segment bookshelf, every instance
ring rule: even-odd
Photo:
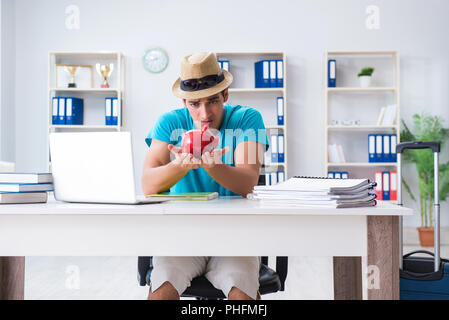
[[[399,55],[398,51],[383,50],[381,51],[326,51],[324,55],[324,126],[325,134],[324,149],[324,176],[330,171],[347,171],[350,178],[369,178],[374,181],[375,171],[397,171],[397,162],[387,162],[369,163],[368,158],[368,134],[397,134],[397,144],[400,139],[400,88]],[[377,121],[381,108],[391,104],[396,104],[396,119],[392,125],[378,125]],[[372,85],[366,88],[359,87],[357,75],[360,69],[369,66],[376,68],[372,77]],[[346,162],[329,162],[328,144],[338,144],[342,145]],[[328,59],[336,59],[336,87],[328,87]],[[349,125],[333,124],[334,121],[346,121],[344,120],[355,121],[359,123]]]
[[[55,132],[116,131],[122,131],[122,116],[124,88],[125,63],[123,54],[119,52],[107,51],[94,51],[92,52],[50,52],[48,60],[48,115],[47,119],[48,129],[48,134]],[[53,97],[73,97],[83,99],[83,124],[79,125],[75,125],[53,124],[52,120],[53,112]],[[105,97],[113,97],[118,99],[118,118],[117,125],[105,125]],[[104,79],[98,74],[95,67],[96,63],[105,64],[113,63],[114,69],[108,78],[109,88],[101,88]],[[61,69],[63,65],[72,65],[81,66],[75,74],[75,82],[78,86],[74,88],[67,87],[70,76]],[[47,137],[47,148],[49,151],[49,142]],[[48,164],[49,169],[52,167],[49,159]]]
[[[272,134],[284,134],[284,163],[271,162],[271,140],[270,143],[270,148],[265,154],[265,160],[261,171],[261,175],[268,173],[279,171],[284,171],[285,179],[290,177],[288,170],[288,133],[287,129],[288,117],[287,86],[286,57],[285,52],[216,52],[218,60],[230,60],[230,71],[235,79],[229,89],[230,96],[228,102],[233,105],[239,105],[252,107],[258,110],[262,115],[267,132],[268,140]],[[265,88],[255,88],[255,72],[254,63],[265,59],[278,59],[283,61],[283,78],[284,83],[283,87]],[[284,101],[284,125],[277,125],[277,97],[283,97]]]

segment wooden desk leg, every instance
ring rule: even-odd
[[[25,257],[0,257],[0,300],[24,300],[24,277]]]
[[[368,216],[367,222],[368,236],[367,280],[368,300],[399,300],[399,249],[398,224],[399,220],[397,216]]]
[[[362,300],[362,268],[361,257],[333,257],[334,289],[334,300]]]

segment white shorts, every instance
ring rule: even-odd
[[[222,290],[227,298],[233,285],[255,300],[256,299],[259,287],[259,279],[260,257],[177,257],[153,256],[153,269],[151,273],[151,287],[153,292],[159,288],[164,282],[169,281],[176,289],[180,296],[190,285],[192,279],[198,276],[203,275],[210,281],[215,288]]]

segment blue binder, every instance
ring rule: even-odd
[[[83,123],[83,99],[71,97],[67,97],[65,100],[66,108],[66,120],[65,124],[70,125],[82,125]]]
[[[63,125],[65,124],[65,97],[58,97],[58,123],[56,124]]]
[[[269,60],[270,66],[269,65],[270,78],[269,87],[277,87],[277,61],[275,60]]]
[[[283,78],[284,80],[283,73],[283,60],[276,60],[277,66],[277,83],[276,87],[283,87]]]
[[[336,60],[334,59],[329,59],[328,62],[328,87],[336,87]]]
[[[276,163],[278,162],[278,138],[276,134],[272,134],[271,137],[271,162]]]
[[[374,134],[369,134],[368,137],[368,148],[369,162],[376,162],[376,139]]]
[[[346,172],[342,172],[341,175],[342,179],[348,179],[349,177],[349,176],[348,172],[344,171]]]
[[[390,137],[390,161],[393,162],[397,162],[396,146],[397,142],[397,135],[395,134],[391,134]]]
[[[58,124],[58,102],[59,98],[57,97],[53,97],[52,100],[52,124],[54,125]]]
[[[390,144],[390,135],[388,134],[384,134],[383,137],[383,161],[385,162],[389,162],[391,161],[391,157],[390,153],[391,149]]]
[[[328,173],[328,178],[334,178],[334,172],[330,171]]]
[[[267,60],[262,60],[260,61],[255,63],[255,87],[258,88],[265,88],[269,87],[270,82],[269,75],[270,77],[269,66],[269,61]]]
[[[283,163],[284,161],[284,134],[278,134],[278,161],[279,163]]]
[[[277,97],[277,124],[280,125],[284,125],[284,98],[282,97]]]
[[[390,175],[389,171],[383,171],[382,174],[382,190],[383,196],[382,200],[390,200]]]
[[[112,98],[112,110],[111,119],[112,125],[118,125],[118,120],[119,110],[120,106],[118,102],[118,98],[117,97],[113,97],[115,98]]]
[[[105,125],[112,125],[112,98],[110,97],[106,97],[105,100]]]
[[[384,162],[383,159],[384,159],[383,148],[383,135],[379,134],[376,134],[375,137],[375,146],[376,144],[375,151],[375,162]]]

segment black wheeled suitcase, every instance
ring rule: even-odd
[[[409,149],[423,149],[430,148],[434,153],[434,168],[435,180],[434,199],[434,253],[423,250],[419,250],[403,255],[403,250],[402,217],[399,218],[400,264],[400,300],[449,300],[449,261],[445,259],[440,259],[440,217],[438,168],[440,147],[440,142],[425,142],[408,142],[398,144],[396,148],[398,164],[398,178],[401,179],[401,155],[404,150]],[[398,186],[398,205],[402,205],[402,189],[400,180]],[[416,254],[424,254],[429,256],[416,256]]]

